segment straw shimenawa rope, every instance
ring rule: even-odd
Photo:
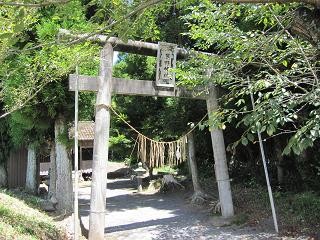
[[[142,134],[129,123],[118,113],[115,110],[111,105],[107,107],[122,121],[130,128],[138,134],[138,136],[135,145],[137,144],[138,148],[137,153],[138,158],[150,168],[159,167],[166,165],[174,166],[178,165],[183,162],[187,160],[186,154],[186,150],[187,138],[190,133],[194,131],[197,126],[206,118],[208,114],[205,115],[195,126],[191,128],[188,132],[178,139],[173,141],[157,141],[150,138]]]

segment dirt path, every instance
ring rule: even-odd
[[[107,240],[151,240],[174,239],[195,239],[200,240],[219,239],[281,239],[272,234],[259,232],[252,229],[235,227],[223,227],[219,228],[212,225],[212,217],[205,211],[191,206],[185,198],[183,193],[173,194],[137,194],[134,184],[131,179],[120,179],[108,180],[107,189],[107,203],[106,226],[105,231]],[[81,217],[85,227],[88,228],[89,222],[90,186],[81,188],[79,201]]]

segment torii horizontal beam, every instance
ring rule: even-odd
[[[176,97],[187,98],[200,99],[205,100],[206,98],[205,94],[201,94],[200,95],[201,91],[191,90],[193,91],[180,87],[175,87],[175,90],[170,89],[160,88],[156,87],[154,81],[146,80],[131,80],[119,78],[112,78],[112,93],[120,95],[132,95],[147,96],[170,97]],[[79,91],[98,91],[98,77],[70,74],[69,77],[69,91],[75,91],[76,87],[76,81],[78,77],[78,87]]]
[[[63,29],[59,29],[59,36],[64,36],[68,38],[79,40],[83,39],[94,42],[103,45],[109,42],[112,46],[114,51],[130,53],[144,55],[157,57],[158,45],[159,44],[146,42],[139,41],[129,40],[125,42],[120,39],[116,37],[110,37],[103,35],[99,35],[99,34],[91,36],[87,34],[72,34],[69,30]],[[193,54],[204,54],[210,56],[217,56],[213,54],[205,52],[197,51],[190,51],[184,48],[177,47],[177,59],[184,59]]]

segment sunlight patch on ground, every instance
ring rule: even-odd
[[[149,222],[151,223],[152,222],[156,224],[158,222],[164,222],[177,216],[177,215],[172,213],[172,210],[161,210],[161,212],[157,209],[150,207],[138,207],[135,209],[126,210],[125,213],[126,217],[121,219],[120,217],[119,219],[119,211],[115,211],[109,212],[107,210],[106,220],[108,227],[113,227],[117,226],[120,230],[122,226],[127,226],[125,225],[135,224],[138,228],[141,223],[145,224]],[[141,216],[141,220],[139,220],[139,216]]]

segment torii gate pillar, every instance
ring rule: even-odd
[[[210,129],[213,151],[214,155],[215,167],[215,173],[216,179],[218,186],[219,198],[221,209],[221,213],[223,217],[231,217],[234,215],[234,211],[231,190],[230,181],[228,171],[227,161],[223,133],[221,129]],[[215,87],[212,87],[209,91],[208,97],[206,103],[207,101],[207,107],[209,119],[211,113],[218,110],[217,92]]]
[[[111,105],[112,83],[113,46],[108,42],[101,51],[100,58],[100,73],[98,79],[98,92],[96,101],[96,105],[94,139],[94,146],[92,172],[91,203],[90,201],[89,231],[89,240],[100,240],[104,239],[104,235],[106,208],[106,191],[107,171],[108,149],[110,122],[110,113],[109,106]]]

